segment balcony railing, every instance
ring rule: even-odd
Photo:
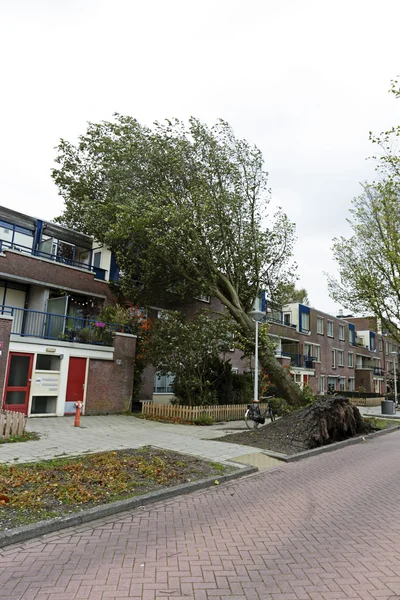
[[[290,359],[290,365],[296,367],[313,369],[313,362],[317,360],[317,357],[310,356],[301,354],[296,354],[288,352],[282,351],[280,356],[289,357]]]
[[[0,253],[5,249],[10,249],[32,256],[52,261],[61,264],[74,267],[85,270],[94,274],[96,279],[105,280],[106,278],[107,271],[103,269],[65,257],[24,246],[20,244],[13,243],[0,239]]]
[[[378,367],[373,367],[373,374],[377,376],[384,376],[384,370],[382,368]]]
[[[131,333],[126,327],[119,325],[100,322],[95,320],[78,317],[62,315],[12,307],[4,306],[0,306],[0,314],[13,316],[13,320],[11,333],[26,338],[32,337],[52,340],[84,343],[98,345],[113,346],[113,332],[117,332]]]
[[[267,313],[267,321],[270,323],[275,324],[284,325],[291,328],[296,329],[297,327],[296,325],[291,323],[285,322],[283,318],[280,318]]]

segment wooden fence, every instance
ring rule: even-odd
[[[201,416],[206,415],[212,417],[217,421],[242,420],[248,404],[232,405],[200,406],[191,407],[166,404],[157,404],[152,401],[142,401],[142,415],[147,416],[165,417],[173,419],[175,418],[184,421],[193,421]],[[260,408],[262,412],[266,410],[266,404],[260,404]]]
[[[0,439],[7,439],[11,436],[16,435],[22,435],[25,429],[26,419],[25,415],[19,412],[14,411],[0,410]]]

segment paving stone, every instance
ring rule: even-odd
[[[90,524],[50,534],[28,542],[4,548],[0,551],[0,600],[138,600],[305,600],[395,600],[400,593],[400,527],[395,510],[400,501],[400,464],[399,459],[400,431],[392,434],[295,463],[285,464],[233,482],[99,520]]]

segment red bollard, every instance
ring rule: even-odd
[[[79,427],[80,425],[80,418],[81,414],[82,402],[79,401],[75,403],[76,409],[76,411],[74,423],[74,427]]]

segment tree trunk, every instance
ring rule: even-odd
[[[348,399],[340,396],[322,398],[303,409],[296,411],[280,419],[262,430],[266,436],[279,440],[285,438],[286,443],[290,443],[298,452],[319,447],[349,438],[367,431],[366,427],[357,407],[351,405]]]
[[[282,367],[275,357],[273,349],[264,344],[259,340],[259,362],[269,377],[273,385],[276,386],[278,395],[286,400],[292,406],[299,406],[301,403],[301,388],[295,383],[288,370]],[[218,279],[217,284],[212,293],[222,302],[238,325],[243,335],[247,338],[250,347],[255,344],[255,323],[242,307],[237,290],[227,276],[218,271]]]
[[[259,363],[267,374],[271,382],[277,391],[276,396],[286,399],[291,406],[300,406],[302,402],[300,387],[295,383],[288,369],[284,368],[277,360],[269,348],[259,347]]]

